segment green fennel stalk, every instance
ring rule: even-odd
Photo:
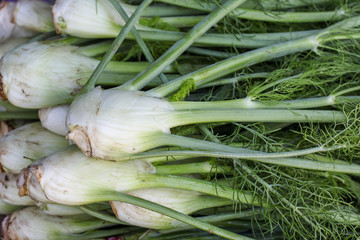
[[[343,8],[336,10],[331,11],[305,12],[278,11],[268,11],[252,9],[238,8],[231,12],[229,15],[244,19],[263,21],[275,22],[298,23],[315,22],[328,21],[335,21],[344,19],[352,14],[350,6],[349,9]],[[207,12],[211,11],[218,6],[216,3],[201,3],[195,0],[158,0],[158,1],[179,6],[186,7]]]
[[[0,112],[0,120],[4,121],[5,120],[22,119],[35,120],[39,118],[38,115],[37,111],[30,111],[26,110],[28,111],[22,111],[24,112],[18,111],[10,111]]]
[[[317,161],[308,159],[291,157],[271,158],[271,154],[267,156],[264,152],[264,158],[255,158],[259,154],[254,154],[252,158],[250,153],[245,159],[254,161],[259,162],[295,168],[312,170],[321,171],[325,171],[337,173],[346,173],[350,174],[359,175],[360,169],[360,165],[353,163],[338,163]],[[190,151],[184,150],[182,151],[167,151],[143,153],[134,154],[131,156],[127,156],[119,157],[118,161],[119,160],[138,159],[145,159],[149,157],[168,156],[176,156],[181,155],[181,156],[204,157],[227,158],[240,158],[246,154],[240,153],[234,153],[215,151],[207,150],[209,151]]]
[[[327,0],[315,0],[311,1],[297,0],[261,0],[255,1],[249,0],[240,6],[249,9],[258,9],[262,10],[283,9],[294,8],[314,5],[326,3],[329,1]],[[156,1],[170,4],[175,5],[183,5],[184,7],[192,9],[192,8],[207,9],[213,8],[217,6],[220,2],[216,1],[213,3],[209,1],[202,1],[204,2],[189,0],[183,0],[185,1],[177,0],[156,0]]]
[[[253,48],[262,47],[292,39],[295,39],[311,35],[320,30],[308,30],[306,31],[283,32],[273,33],[251,33],[233,34],[229,34],[207,33],[198,38],[194,40],[193,46],[211,46],[216,47],[223,46],[228,47],[249,48]],[[145,40],[150,41],[156,41],[175,42],[180,40],[186,36],[186,33],[180,32],[160,31],[156,31],[148,30],[146,31],[139,31],[140,36]],[[135,40],[135,37],[131,34],[127,35],[127,39]]]

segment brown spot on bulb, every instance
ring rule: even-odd
[[[119,218],[117,209],[116,204],[114,201],[110,201],[109,203],[111,207],[113,212],[115,215],[118,220]]]
[[[88,158],[92,156],[92,149],[90,139],[87,134],[87,130],[82,127],[77,125],[74,127],[70,126],[71,130],[67,133],[66,138],[72,140]]]
[[[6,101],[8,100],[5,92],[4,84],[2,78],[3,80],[3,77],[1,73],[0,74],[0,96],[1,100]]]
[[[27,196],[29,193],[28,185],[30,170],[29,168],[24,168],[20,173],[17,180],[17,183],[16,183],[19,190],[18,194],[20,197],[23,196]]]
[[[11,217],[12,217],[10,214],[9,216],[5,217],[3,221],[2,222],[2,229],[3,239],[6,240],[10,240],[10,236],[14,235],[11,231],[11,229],[9,227],[12,221],[11,222]]]

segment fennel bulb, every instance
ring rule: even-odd
[[[92,156],[107,159],[115,159],[119,152],[127,154],[145,151],[157,145],[157,136],[161,133],[170,133],[172,113],[174,109],[169,102],[156,98],[147,97],[141,92],[117,90],[113,89],[104,91],[100,88],[96,88],[86,94],[78,96],[71,105],[67,117],[67,124],[71,131],[66,136],[77,144],[80,149],[88,156]]]
[[[13,213],[5,218],[2,224],[2,231],[6,240],[18,239],[39,240],[43,240],[62,239],[66,237],[66,235],[85,232],[86,231],[113,225],[104,221],[86,215],[72,216],[60,216],[48,215],[36,207],[28,207]]]
[[[48,32],[54,30],[53,21],[52,17],[51,6],[49,2],[41,0],[18,0],[15,7],[13,19],[14,23],[22,28],[36,32]]]
[[[108,161],[102,161],[92,158],[88,158],[81,153],[76,147],[71,147],[65,150],[57,152],[40,161],[35,162],[26,169],[22,171],[22,182],[19,181],[19,189],[21,184],[25,187],[24,190],[30,191],[29,195],[32,195],[31,188],[26,188],[33,176],[35,176],[47,198],[53,202],[68,205],[80,205],[95,202],[97,198],[102,196],[104,192],[125,191],[135,188],[140,188],[143,184],[141,181],[141,175],[146,175],[148,173],[153,173],[156,169],[149,163],[138,160],[122,162],[119,164]]]
[[[15,6],[15,3],[7,2],[2,2],[0,5],[0,43],[8,39],[11,35],[15,26],[11,21],[12,14],[14,10]]]
[[[116,36],[125,24],[124,20],[110,2],[106,0],[57,0],[53,8],[54,24],[57,32],[87,38],[103,38]],[[122,5],[129,16],[133,13],[135,9],[126,4],[122,3]]]
[[[88,78],[99,62],[95,59],[90,58],[76,52],[77,47],[53,43],[46,43],[34,42],[20,47],[9,53],[4,55],[0,62],[0,78],[2,89],[1,95],[3,100],[7,100],[16,106],[24,108],[38,108],[52,106],[63,103],[70,102],[73,98],[72,94],[81,88],[81,81]]]
[[[9,204],[16,205],[24,206],[29,205],[35,205],[35,203],[32,199],[27,196],[19,196],[18,193],[18,189],[16,183],[18,176],[13,174],[0,173],[0,198],[5,202]]]
[[[35,33],[22,28],[13,23],[12,22],[14,11],[17,3],[11,2],[2,1],[0,4],[0,43],[1,43],[12,37],[14,38],[23,37],[29,37],[35,35]]]
[[[100,61],[92,57],[93,52],[103,48],[102,44],[95,44],[82,47],[72,46],[65,42],[48,40],[50,41],[36,42],[30,43],[23,45],[4,55],[0,62],[0,95],[3,100],[7,100],[14,105],[23,108],[39,109],[69,103],[73,100],[77,92],[82,89],[88,79]],[[137,73],[145,69],[149,64],[145,62],[121,62],[113,61],[104,69],[112,73]],[[166,72],[172,72],[176,71],[175,67],[171,66],[164,70]]]
[[[11,131],[6,135],[0,139],[0,167],[4,170],[11,173],[19,173],[22,169],[26,167],[35,160],[46,156],[60,149],[67,147],[69,144],[67,140],[60,136],[49,131],[41,126],[40,122],[35,122],[33,123],[27,124]]]

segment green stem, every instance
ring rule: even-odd
[[[109,48],[111,44],[111,41],[102,41],[102,42],[85,46],[79,47],[77,50],[77,52],[83,55],[90,57],[97,56],[97,55],[105,53]]]
[[[272,164],[289,167],[296,168],[312,170],[321,171],[326,171],[331,172],[352,174],[359,175],[360,169],[360,165],[352,163],[346,164],[331,162],[325,162],[317,161],[306,159],[297,158],[291,157],[293,158],[275,158],[277,159],[269,158],[259,158],[247,159],[253,161]],[[132,155],[131,159],[135,158],[139,159],[157,156],[172,156],[176,157],[178,155],[184,156],[201,157],[231,158],[238,158],[238,154],[234,152],[198,151],[166,151],[162,152],[158,152],[142,153]],[[125,158],[121,160],[125,160],[129,158]]]
[[[224,186],[217,186],[210,182],[203,180],[196,179],[179,176],[173,175],[157,175],[148,175],[146,180],[150,181],[149,187],[156,187],[175,188],[180,189],[200,192],[201,193],[219,197],[232,200],[240,203],[247,204],[255,206],[264,206],[260,199],[251,192],[243,190],[235,190],[231,188]]]
[[[308,159],[314,160],[316,161],[332,163],[346,164],[350,163],[348,161],[344,160],[335,159],[331,157],[325,156],[318,154],[312,154],[308,156]]]
[[[299,23],[318,22],[337,21],[346,18],[349,14],[343,9],[336,10],[332,11],[306,12],[281,12],[277,11],[265,12],[260,10],[242,9],[239,8],[232,12],[232,16],[237,16],[238,18],[252,20],[271,22]]]
[[[97,84],[102,85],[114,86],[118,86],[130,80],[136,76],[136,73],[122,73],[110,72],[104,71],[97,82]],[[154,87],[158,86],[162,84],[162,82],[160,78],[155,78],[146,86],[149,87]],[[172,80],[179,77],[181,75],[177,74],[166,74],[167,78],[170,80]]]
[[[160,157],[148,158],[147,161],[151,163],[156,164],[158,168],[159,167],[158,164],[169,163],[169,162],[180,161],[184,161],[188,162],[194,160],[194,158],[190,156],[178,156],[175,158],[174,158],[170,156],[162,156]],[[162,149],[166,151],[168,151],[171,149],[175,150],[174,149],[178,150],[181,149],[177,147],[173,148],[169,147],[166,147],[162,148],[157,148],[156,152],[157,151],[160,149]],[[184,169],[185,172],[182,172],[178,174],[186,174],[184,173],[188,171],[190,170]],[[149,150],[150,153],[153,150]],[[198,158],[197,160],[199,160]],[[174,171],[173,169],[172,171]]]
[[[24,43],[23,44],[23,45],[35,42],[42,41],[48,39],[57,35],[55,30],[53,31],[52,31],[45,33],[40,34],[32,38],[28,41]]]
[[[291,100],[286,100],[278,102],[268,103],[257,101],[252,100],[249,97],[240,99],[220,101],[206,102],[198,102],[184,101],[172,102],[174,109],[179,110],[212,109],[220,109],[218,110],[227,109],[298,109],[317,108],[335,105],[340,103],[349,102],[360,102],[360,96],[343,96],[336,97],[333,95],[329,95],[331,96],[323,97],[310,98]]]
[[[319,4],[326,3],[329,1],[327,0],[288,0],[284,1],[274,0],[259,0],[257,1],[249,0],[240,6],[249,9],[258,9],[265,10],[280,9],[284,9],[300,7]],[[208,1],[206,2],[202,2],[191,0],[156,0],[157,2],[161,2],[183,7],[190,8],[206,8],[211,9],[209,8],[214,8],[218,6]]]
[[[169,174],[173,175],[182,174],[205,173],[205,174],[216,173],[228,173],[232,170],[228,167],[216,168],[209,162],[199,162],[195,163],[182,164],[170,165],[164,165],[156,166],[156,173],[159,174]]]
[[[181,28],[182,27],[192,27],[201,21],[205,16],[172,16],[170,17],[161,17],[159,20],[164,23],[168,24],[172,26]],[[141,19],[147,20],[151,20],[151,18],[143,18]]]
[[[183,214],[174,210],[160,205],[156,203],[152,202],[136,197],[123,193],[116,192],[111,194],[104,194],[98,199],[101,201],[105,201],[111,199],[114,201],[119,201],[132,204],[141,207],[145,208],[170,217],[195,227],[228,239],[250,239],[225,230],[204,222],[198,220],[185,214]]]
[[[80,94],[85,93],[94,88],[97,81],[107,65],[115,54],[121,44],[125,39],[128,34],[138,20],[142,13],[151,2],[153,0],[144,0],[139,6],[129,19],[121,30],[119,34],[111,45],[101,61],[96,68],[85,85],[79,93]]]
[[[237,54],[231,53],[218,51],[195,47],[189,47],[186,51],[194,54],[201,55],[216,57],[221,58],[227,58],[235,56]]]
[[[284,9],[300,7],[325,3],[329,3],[329,0],[288,0],[284,1],[274,0],[261,0],[257,1],[249,0],[243,4],[242,7],[251,8],[251,9],[256,8],[271,10],[274,9]]]
[[[235,16],[242,19],[257,20],[259,21],[295,23],[316,22],[330,21],[334,21],[342,19],[349,15],[344,9],[334,10],[335,11],[313,12],[302,12],[280,11],[268,11],[242,8],[238,8],[230,13],[231,16]],[[196,0],[158,0],[165,3],[172,4],[179,6],[186,7],[202,11],[209,12],[214,10],[218,6],[214,3],[201,3]]]
[[[297,39],[303,37],[309,36],[319,31],[317,30],[311,30],[307,31],[292,32],[274,33],[269,33],[239,34],[212,34],[214,33],[205,34],[197,39],[194,40],[193,46],[216,46],[227,47],[250,48],[255,48],[267,46],[281,42]],[[181,32],[159,31],[143,31],[139,30],[139,33],[142,38],[148,41],[163,42],[175,42],[180,40],[185,37],[186,33]],[[132,34],[128,34],[127,39],[135,40],[135,38]]]
[[[157,76],[169,65],[189,47],[193,44],[194,41],[205,33],[209,29],[220,20],[225,16],[232,10],[243,3],[246,0],[229,0],[218,8],[212,12],[199,23],[190,30],[182,39],[178,41],[144,71],[139,74],[136,78],[120,87],[126,89],[131,89],[135,90],[140,89]]]
[[[315,147],[306,149],[290,151],[291,152],[278,152],[270,153],[262,152],[246,153],[240,152],[242,153],[237,153],[237,158],[242,159],[255,159],[260,160],[258,159],[278,158],[285,158],[301,156],[311,154],[331,151],[347,147],[345,146],[336,146],[334,147],[329,148],[323,147]]]
[[[298,52],[301,52],[307,50],[316,49],[319,43],[315,36],[303,38],[297,40],[281,43],[266,47],[261,48],[244,53],[218,62],[169,82],[151,90],[146,92],[151,95],[158,97],[164,97],[180,88],[185,81],[190,80],[197,86],[201,85],[218,78],[252,65],[269,60],[287,55]]]
[[[0,100],[0,113],[3,112],[9,111],[12,112],[19,112],[34,111],[34,110],[25,109],[23,108],[17,107],[13,105],[9,102],[8,101],[4,101]]]
[[[56,39],[51,39],[41,41],[41,42],[46,43],[58,43],[61,45],[76,45],[85,44],[92,41],[91,39],[88,39],[71,36],[66,36]]]
[[[138,73],[142,71],[147,68],[150,64],[151,63],[145,62],[127,62],[109,61],[107,67],[106,65],[105,71],[121,73],[125,73],[129,74],[134,73]],[[168,73],[176,73],[178,72],[175,67],[171,65],[164,69],[163,68],[163,72]]]
[[[107,214],[99,211],[93,210],[92,208],[85,206],[79,206],[80,210],[81,210],[85,213],[89,215],[105,221],[112,223],[125,225],[129,225],[129,224],[122,221],[121,221],[112,215]]]
[[[37,111],[26,111],[22,112],[18,111],[14,112],[9,111],[7,112],[0,112],[0,119],[1,121],[6,120],[12,120],[16,119],[27,120],[34,120],[39,119]]]
[[[237,213],[233,213],[221,214],[206,216],[196,218],[202,221],[213,223],[214,222],[226,221],[234,219],[244,218],[251,217],[257,214],[261,213],[261,210],[253,209],[249,210],[242,210],[241,212]]]
[[[169,146],[176,146],[184,148],[193,149],[199,149],[203,150],[219,152],[240,153],[246,154],[255,153],[261,153],[255,151],[244,148],[233,148],[235,147],[228,146],[221,144],[214,143],[202,140],[189,137],[179,136],[178,135],[163,133],[165,134],[158,134],[157,137],[157,142],[160,146],[164,145]],[[190,156],[187,154],[183,156]],[[148,153],[151,154],[151,152]]]
[[[343,112],[339,111],[323,110],[299,110],[277,109],[232,109],[218,110],[206,109],[203,110],[176,111],[173,118],[169,119],[168,123],[172,127],[184,125],[200,123],[223,122],[284,122],[292,123],[309,122],[345,122],[347,119]]]
[[[259,72],[261,73],[246,74],[242,74],[236,77],[223,79],[212,82],[205,84],[199,86],[198,89],[216,86],[228,84],[234,84],[240,81],[249,79],[258,78],[264,78],[268,77],[270,73],[266,72]]]
[[[197,197],[197,198],[188,203],[191,204],[193,209],[194,209],[194,212],[205,209],[209,209],[213,208],[218,207],[232,206],[234,204],[233,200],[221,198],[213,196],[203,195],[201,195]]]
[[[316,22],[333,21],[344,19],[349,14],[342,10],[343,9],[333,11],[313,12],[281,12],[277,11],[265,12],[260,10],[246,9],[241,9],[239,8],[231,13],[232,16],[237,16],[238,18],[252,20],[270,22],[300,23]],[[191,27],[198,23],[205,17],[203,16],[181,16],[177,17],[164,17],[160,18],[161,21],[170,25],[177,27]]]
[[[159,17],[168,16],[179,16],[192,15],[196,15],[204,12],[188,8],[184,8],[176,6],[158,6],[154,5],[156,6],[150,6],[147,8],[145,10],[142,15],[144,17],[156,17],[161,16]]]

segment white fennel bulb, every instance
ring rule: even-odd
[[[90,157],[86,157],[81,151],[74,146],[72,146],[64,150],[59,151],[47,157],[35,162],[21,172],[22,177],[18,182],[18,186],[20,190],[30,196],[32,195],[31,191],[28,187],[31,180],[35,177],[47,199],[57,204],[72,205],[79,205],[109,201],[123,201],[123,193],[140,189],[151,188],[172,188],[195,191],[224,198],[233,200],[233,194],[237,194],[231,189],[226,187],[219,189],[214,188],[213,184],[207,181],[180,176],[167,175],[164,167],[157,172],[157,168],[149,162],[144,160],[136,159],[129,161],[106,161]],[[258,201],[245,191],[238,193],[239,201],[250,202],[258,206]]]
[[[10,132],[0,139],[0,167],[4,170],[11,173],[17,173],[37,159],[42,158],[58,150],[66,147],[69,145],[68,141],[63,137],[49,131],[41,126],[40,122],[34,122],[15,129]]]
[[[17,25],[13,23],[14,13],[16,5],[16,3],[14,2],[10,2],[2,1],[0,4],[0,43],[4,42],[8,39],[12,37],[13,38],[28,37],[33,36],[37,33],[24,29]]]
[[[100,88],[95,88],[88,93],[78,96],[72,103],[69,110],[67,118],[67,125],[71,130],[66,136],[77,144],[80,149],[88,156],[92,156],[105,159],[116,159],[119,155],[121,156],[144,151],[159,146],[159,133],[170,133],[170,127],[172,127],[173,107],[168,101],[156,98],[145,96],[144,92],[136,91],[129,91],[117,89],[109,89],[104,91]]]
[[[35,203],[32,199],[27,196],[19,196],[18,191],[19,193],[19,191],[16,184],[18,176],[14,174],[12,174],[0,173],[0,198],[4,201],[10,204],[15,205],[25,206],[28,205],[35,205]]]
[[[112,37],[116,36],[125,24],[125,22],[117,11],[113,6],[110,1],[106,0],[57,0],[53,8],[54,22],[57,32],[80,37],[89,38],[97,38]],[[129,16],[134,12],[134,8],[127,4],[121,3],[123,7]]]
[[[6,217],[2,223],[2,230],[5,240],[21,239],[34,240],[45,240],[66,239],[70,234],[81,233],[90,230],[113,225],[105,221],[84,215],[70,216],[56,216],[47,214],[36,207],[28,207],[15,212]]]
[[[13,20],[15,24],[25,29],[37,32],[46,32],[54,30],[51,8],[51,4],[49,2],[41,0],[17,0],[16,7],[14,11],[14,15]]]
[[[117,192],[122,192],[142,187],[145,184],[140,180],[151,173],[155,171],[154,166],[147,162],[138,160],[122,162],[103,161],[93,158],[88,158],[80,151],[74,147],[70,147],[67,149],[53,154],[31,165],[23,171],[24,176],[35,176],[47,198],[56,203],[68,205],[80,205],[95,202],[103,201],[103,196],[110,193]],[[24,180],[32,179],[28,177],[24,177]],[[23,186],[27,186],[27,182],[23,182]]]
[[[99,61],[95,59],[87,57],[77,52],[77,47],[52,42],[46,43],[36,42],[24,45],[4,55],[0,62],[0,73],[1,97],[16,106],[24,108],[34,108],[36,109],[71,102],[74,93],[82,88],[80,81],[88,78],[97,65]]]
[[[12,23],[11,20],[15,7],[15,3],[11,2],[2,2],[0,5],[0,43],[6,41],[11,36],[13,31],[15,27],[15,24]]]

